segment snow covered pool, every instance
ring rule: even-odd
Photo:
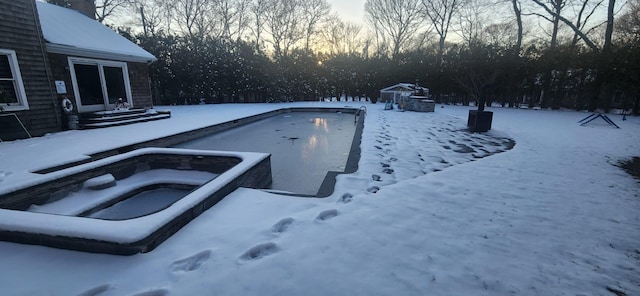
[[[358,132],[355,110],[343,109],[345,110],[317,111],[301,110],[297,112],[290,112],[279,114],[231,129],[179,144],[173,147],[193,149],[233,151],[263,152],[271,154],[273,182],[271,189],[276,192],[319,197],[329,195],[333,190],[333,182],[336,173],[352,172],[356,170],[347,166],[355,166],[359,158],[360,131]],[[329,191],[328,194],[319,191],[326,181],[324,191]],[[348,163],[351,156],[353,163]]]

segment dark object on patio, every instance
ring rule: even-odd
[[[480,96],[478,102],[478,110],[469,110],[468,121],[467,125],[470,132],[485,132],[491,129],[492,122],[493,112],[489,111],[484,111],[485,104],[488,94],[495,84],[493,83],[488,83],[481,86]]]
[[[485,132],[491,129],[492,120],[493,112],[489,111],[469,110],[468,121],[467,125],[469,129],[469,131],[474,132]]]
[[[613,122],[608,116],[601,113],[594,113],[590,115],[579,121],[577,122],[582,124],[580,125],[583,126],[594,120],[598,118],[601,118],[610,125],[612,125],[616,127],[617,128],[621,128]]]
[[[2,113],[0,116],[0,142],[5,141],[14,141],[12,140],[31,138],[30,134],[20,120],[15,114],[11,113]]]

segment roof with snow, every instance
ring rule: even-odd
[[[85,56],[97,58],[146,63],[157,60],[153,55],[109,28],[77,11],[39,1],[36,1],[40,21],[44,38],[47,43],[47,51],[51,53]]]
[[[412,92],[416,90],[416,85],[411,83],[400,83],[395,85],[387,87],[381,90],[381,92]],[[419,88],[425,91],[428,91],[428,88],[417,86],[417,88]]]

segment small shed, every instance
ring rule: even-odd
[[[429,93],[429,89],[424,87],[419,86],[415,84],[409,83],[398,83],[398,84],[384,88],[385,89],[380,90],[380,101],[385,102],[399,103],[413,95],[414,93],[419,92],[423,93],[427,97]]]

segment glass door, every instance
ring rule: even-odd
[[[70,58],[69,61],[76,100],[79,112],[92,112],[113,110],[117,102],[121,99],[131,105],[131,101],[129,79],[126,64],[121,62],[76,59]]]
[[[90,111],[97,111],[104,110],[104,100],[99,69],[100,68],[96,65],[75,64],[74,68],[77,86],[75,89],[77,90],[80,101],[79,106],[93,109]]]
[[[119,99],[121,99],[125,102],[127,102],[127,97],[123,69],[122,67],[118,67],[104,66],[103,69],[104,76],[106,89],[107,104],[109,109],[112,109]]]

